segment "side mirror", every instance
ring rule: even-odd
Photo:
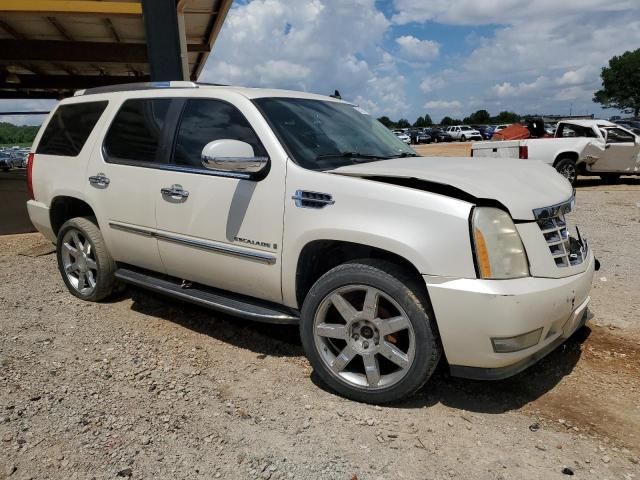
[[[269,157],[258,157],[254,156],[253,147],[248,143],[236,140],[228,139],[221,139],[210,142],[204,146],[201,155],[201,161],[203,166],[208,169],[213,171],[218,172],[222,175],[245,179],[251,178],[265,171],[268,165]]]

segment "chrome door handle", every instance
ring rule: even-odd
[[[183,189],[181,185],[175,184],[170,187],[165,187],[160,190],[162,195],[165,196],[173,197],[188,198],[189,192]]]
[[[103,173],[98,173],[97,175],[91,176],[88,179],[90,184],[93,186],[100,188],[106,188],[110,183],[110,179]]]

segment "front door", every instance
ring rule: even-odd
[[[158,244],[162,260],[168,274],[183,279],[246,295],[277,302],[281,302],[281,244],[283,228],[283,203],[286,157],[274,138],[257,109],[247,100],[232,96],[226,99],[196,98],[186,99],[176,131],[169,168],[160,172],[163,190],[155,191]],[[208,142],[222,139],[232,139],[249,143],[253,148],[255,156],[270,156],[269,170],[264,178],[257,180],[243,180],[229,176],[221,176],[201,165],[201,151]],[[263,132],[261,140],[256,132]]]
[[[606,147],[599,160],[594,163],[591,167],[591,171],[597,172],[636,173],[640,170],[640,166],[638,163],[638,155],[640,152],[640,147],[636,142],[636,137],[631,133],[619,128],[607,128],[607,134]]]

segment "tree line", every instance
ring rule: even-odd
[[[5,122],[0,122],[0,144],[7,144],[11,145],[16,144],[28,144],[32,143],[38,131],[39,126],[18,126]]]
[[[508,111],[503,111],[495,116],[491,116],[487,110],[481,109],[462,119],[455,118],[448,116],[443,117],[438,125],[447,126],[465,124],[479,125],[488,124],[509,124],[517,122],[521,120],[521,116],[516,113]],[[411,127],[424,128],[433,126],[434,124],[429,114],[417,118],[413,124],[404,118],[394,121],[385,115],[377,119],[384,125],[389,128],[407,128]]]

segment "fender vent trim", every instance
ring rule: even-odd
[[[296,206],[300,208],[308,208],[321,209],[329,205],[335,204],[332,195],[325,193],[302,190],[297,190],[292,198],[295,202]]]

